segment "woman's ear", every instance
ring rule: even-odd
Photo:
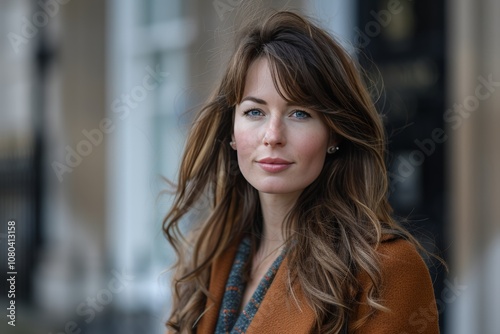
[[[329,139],[327,148],[327,152],[328,154],[332,154],[336,152],[340,149],[339,146],[339,142],[340,144],[341,140],[339,140],[339,136],[332,134]]]
[[[236,150],[236,143],[234,138],[234,134],[231,134],[231,139],[230,143],[229,143],[232,149],[235,150]]]

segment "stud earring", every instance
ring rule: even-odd
[[[329,148],[328,146],[327,152],[328,154],[332,154],[339,150],[339,147],[337,146],[330,146]]]

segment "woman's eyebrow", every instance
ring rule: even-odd
[[[267,105],[267,102],[264,100],[256,97],[250,96],[246,96],[248,97],[244,97],[241,101],[240,104],[244,102],[245,101],[250,101],[254,102],[258,104],[265,105]],[[298,105],[293,103],[287,102],[286,105],[289,106],[298,106]]]
[[[245,101],[250,101],[254,102],[258,104],[267,105],[267,102],[264,100],[251,96],[246,96],[248,97],[243,98],[240,103],[243,103]]]

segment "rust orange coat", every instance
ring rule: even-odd
[[[387,238],[378,248],[381,259],[381,266],[383,278],[382,297],[383,305],[390,309],[390,312],[377,312],[365,324],[362,328],[354,332],[361,334],[380,334],[384,333],[397,334],[423,333],[430,334],[439,333],[438,324],[438,317],[432,284],[427,267],[413,245],[404,240]],[[293,334],[311,333],[315,320],[314,313],[307,303],[298,282],[293,287],[296,301],[288,297],[286,292],[287,272],[287,262],[285,258],[250,325],[246,334],[276,334],[280,333]],[[216,302],[207,301],[206,311],[200,319],[197,328],[197,334],[210,334],[214,332],[222,299],[224,294],[225,285],[237,250],[237,245],[233,245],[217,260],[212,267],[209,291],[215,296]],[[367,313],[368,307],[362,306],[356,310],[355,315],[350,321],[355,321]],[[359,275],[363,286],[368,286],[367,276]]]

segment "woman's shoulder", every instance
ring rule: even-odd
[[[428,275],[428,269],[422,257],[413,243],[400,236],[392,234],[387,234],[382,237],[380,244],[376,248],[377,253],[379,256],[380,264],[383,276],[389,272],[406,270],[412,272],[417,272],[419,271]]]
[[[381,332],[438,333],[438,316],[432,283],[428,268],[414,244],[404,238],[392,235],[385,235],[376,249],[379,256],[380,270],[382,278],[379,299],[381,305],[385,307],[388,311],[378,311],[371,315],[365,324],[356,333],[372,333],[374,328]],[[353,320],[362,319],[370,313],[367,303],[366,295],[362,295],[361,304],[356,315]],[[372,283],[367,275],[362,274],[360,280],[364,291]]]
[[[428,268],[423,258],[419,252],[416,245],[402,237],[395,235],[385,235],[382,239],[376,249],[379,259],[380,269],[382,277],[382,283],[383,287],[389,285],[393,290],[399,287],[406,292],[401,291],[401,294],[407,294],[423,288],[427,291],[432,292],[432,284]]]

